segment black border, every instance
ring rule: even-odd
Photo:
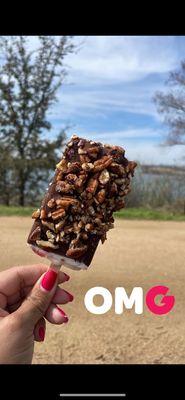
[[[4,386],[5,390],[3,399],[14,399],[12,398],[24,399],[31,398],[32,400],[49,398],[51,400],[56,400],[61,399],[59,393],[126,393],[125,400],[132,399],[173,399],[180,399],[180,393],[184,393],[184,379],[185,365],[115,365],[105,365],[100,365],[16,365],[5,365],[0,367],[1,387]]]

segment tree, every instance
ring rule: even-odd
[[[48,178],[50,171],[54,168],[58,154],[58,150],[61,150],[65,137],[65,131],[60,131],[54,140],[44,139],[43,133],[51,130],[51,124],[48,119],[47,111],[57,99],[57,90],[61,86],[66,75],[66,70],[63,63],[66,55],[74,51],[74,46],[72,42],[72,38],[67,36],[61,36],[57,38],[50,36],[38,36],[38,48],[35,50],[31,50],[28,37],[18,36],[16,37],[0,37],[0,44],[1,59],[0,68],[0,133],[1,147],[0,151],[3,151],[4,169],[4,175],[1,175],[0,190],[1,198],[4,198],[5,188],[13,188],[13,197],[17,194],[19,205],[24,206],[25,202],[29,203],[32,199],[36,199],[39,191]],[[5,202],[10,203],[10,199]]]
[[[168,125],[169,129],[166,140],[166,144],[170,145],[174,145],[178,144],[185,145],[185,59],[181,63],[181,64],[179,69],[170,73],[166,84],[170,87],[168,92],[156,92],[154,99],[157,106],[158,111],[164,115],[164,122]]]

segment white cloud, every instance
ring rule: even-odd
[[[78,53],[67,56],[66,63],[72,67],[70,73],[70,80],[74,79],[76,83],[87,84],[90,77],[91,81],[99,82],[102,84],[109,82],[126,82],[140,79],[149,74],[156,73],[164,73],[175,67],[178,56],[178,52],[174,42],[175,38],[171,36],[166,36],[162,37],[156,36],[93,36],[85,38],[81,37],[74,38],[77,44],[81,41],[85,42]]]

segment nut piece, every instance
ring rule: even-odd
[[[79,204],[78,200],[68,197],[63,197],[61,198],[56,200],[56,201],[57,206],[61,206],[61,208],[65,209],[63,210],[69,209],[67,208],[71,205],[77,205]]]
[[[94,169],[94,165],[91,163],[83,163],[82,165],[82,169],[85,171],[92,171],[90,170]]]
[[[105,189],[100,190],[98,193],[97,192],[96,198],[101,205],[104,201],[105,199],[105,193],[106,195]]]
[[[125,174],[125,170],[123,166],[117,163],[113,162],[110,166],[109,168],[111,172],[112,172],[120,176],[124,176]]]
[[[66,176],[66,179],[69,183],[74,184],[74,183],[76,180],[77,179],[77,175],[70,173]]]
[[[55,234],[54,234],[49,230],[46,231],[46,236],[47,236],[49,241],[53,243],[54,243],[56,235],[55,237]]]
[[[53,220],[56,220],[60,218],[63,218],[65,215],[66,214],[64,209],[62,208],[61,208],[57,210],[52,213],[51,216]]]
[[[65,220],[65,219],[61,221],[55,225],[55,230],[57,233],[61,231],[60,230],[64,227],[66,221]]]
[[[53,198],[49,200],[47,204],[47,205],[49,208],[53,208],[55,205],[55,199]]]
[[[89,223],[85,225],[85,229],[88,233],[88,231],[92,231],[94,227],[92,226],[94,225]]]
[[[40,216],[40,209],[35,210],[32,214],[32,218],[35,219],[39,218]]]
[[[81,169],[81,164],[78,162],[74,162],[72,163],[68,163],[67,173],[79,173]]]
[[[93,158],[95,159],[95,157],[96,159],[100,149],[98,146],[94,146],[87,149],[87,151],[88,155]]]
[[[87,151],[86,150],[82,148],[78,148],[78,154],[81,155],[87,154]]]
[[[54,225],[52,222],[44,221],[46,220],[41,220],[42,224],[43,225],[47,227],[51,230],[54,231],[55,230]]]
[[[87,185],[86,190],[88,192],[92,194],[95,194],[96,190],[98,186],[98,181],[97,179],[93,177],[93,178],[90,179]]]
[[[99,181],[102,185],[106,185],[110,178],[110,175],[107,169],[104,169],[101,173],[98,179],[99,179]]]
[[[102,158],[96,161],[95,160],[94,167],[94,172],[102,171],[102,170],[106,168],[111,164],[113,160],[111,156],[103,156]]]
[[[67,163],[65,159],[62,159],[57,165],[56,163],[56,168],[62,171],[62,172],[66,172],[67,168]]]
[[[48,248],[57,249],[60,247],[57,245],[55,245],[49,241],[40,240],[36,240],[36,244],[40,247],[40,246],[43,247]]]
[[[113,182],[110,187],[109,192],[109,196],[111,197],[115,194],[117,193],[118,189],[117,188],[117,184],[114,182]]]
[[[73,189],[74,189],[74,186],[70,184],[65,182],[66,181],[58,181],[56,186],[55,188],[57,192],[68,193]]]
[[[40,218],[43,219],[47,218],[47,214],[45,210],[43,209],[41,209]]]
[[[75,248],[69,248],[66,253],[66,256],[76,259],[80,257],[86,252],[87,248],[87,247],[85,244],[84,246],[77,248],[79,247]]]

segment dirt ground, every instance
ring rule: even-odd
[[[75,300],[64,307],[70,319],[67,325],[57,326],[47,324],[47,335],[44,343],[35,343],[34,364],[59,363],[147,363],[185,363],[185,222],[132,221],[116,220],[115,229],[108,232],[108,239],[104,245],[99,245],[90,270],[77,272],[68,269],[64,269],[71,277],[70,281],[65,284],[65,288],[74,294]],[[157,316],[149,312],[146,306],[142,315],[136,315],[133,310],[127,310],[121,315],[115,315],[113,308],[104,315],[94,315],[89,313],[84,306],[84,296],[88,289],[95,286],[103,286],[110,290],[113,295],[116,286],[123,286],[128,293],[136,286],[141,286],[145,293],[149,288],[160,284],[170,287],[171,294],[175,295],[176,301],[174,309],[168,314],[164,316]],[[31,219],[26,217],[0,217],[2,235],[0,236],[1,270],[16,265],[43,262],[26,246],[26,238],[32,223]]]

